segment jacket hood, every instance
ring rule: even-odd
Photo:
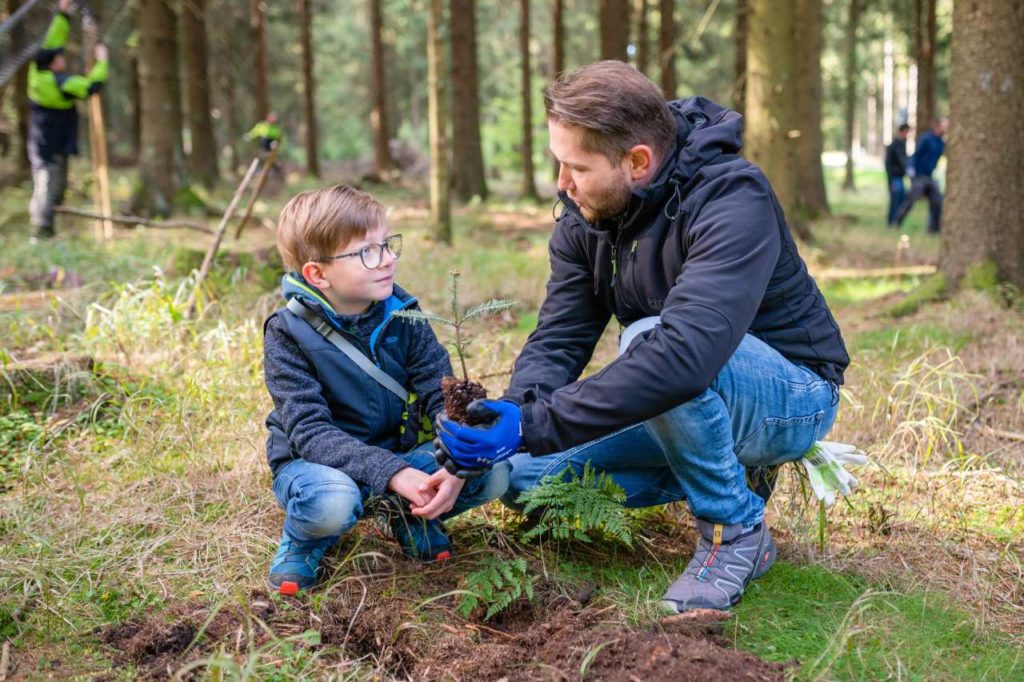
[[[559,193],[560,201],[587,226],[600,232],[616,231],[620,226],[627,226],[648,209],[665,204],[666,212],[678,207],[687,186],[702,168],[724,154],[737,154],[742,146],[742,116],[736,112],[703,97],[695,96],[673,101],[668,104],[677,126],[676,142],[649,185],[634,189],[626,209],[618,216],[600,221],[595,225],[588,224],[566,193]]]

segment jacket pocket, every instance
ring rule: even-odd
[[[810,415],[790,418],[765,418],[757,428],[737,445],[735,451],[740,462],[745,466],[765,466],[779,464],[798,459],[815,443],[824,415],[824,411],[819,411]]]

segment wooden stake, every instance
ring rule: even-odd
[[[251,216],[256,202],[258,200],[278,151],[279,144],[275,143],[264,161],[264,165],[259,176],[253,193],[247,206],[246,211],[241,221],[237,227],[234,235],[235,239],[239,239],[247,222]]]
[[[209,272],[214,258],[218,250],[229,222],[241,198],[248,186],[259,164],[258,156],[251,163],[243,179],[237,189],[219,225],[196,278],[194,288],[184,311],[185,319],[191,319],[194,315],[198,293]]]
[[[102,104],[99,93],[88,97],[89,119],[90,153],[95,179],[93,191],[97,212],[102,216],[110,216],[111,206],[108,165],[108,153]],[[85,51],[87,68],[93,67],[95,47],[97,43],[96,24],[88,20],[84,25],[83,47]],[[113,238],[113,223],[108,219],[100,218],[94,228],[97,241],[104,242]]]

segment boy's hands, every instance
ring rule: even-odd
[[[413,508],[423,507],[429,504],[437,492],[436,487],[430,484],[432,477],[426,473],[412,467],[405,467],[392,476],[388,483],[388,488],[410,502]]]
[[[432,520],[452,509],[462,488],[465,483],[465,479],[452,475],[444,469],[440,469],[433,474],[429,476],[427,481],[418,485],[418,492],[432,496],[430,502],[425,505],[413,505],[411,514]]]

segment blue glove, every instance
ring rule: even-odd
[[[443,415],[438,415],[437,430],[440,447],[436,457],[443,451],[459,471],[488,469],[495,464],[509,458],[517,452],[522,441],[521,426],[521,414],[519,406],[508,401],[476,400],[466,409],[469,415],[487,422],[485,426],[469,427],[450,421]]]

